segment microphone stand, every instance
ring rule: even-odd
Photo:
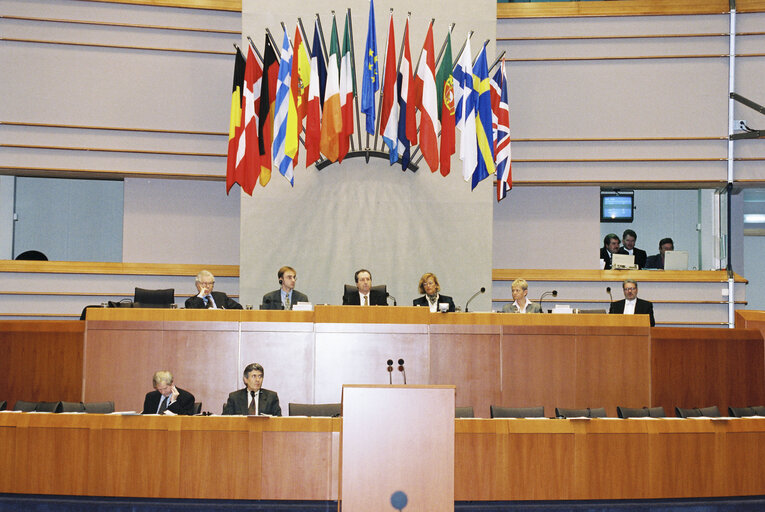
[[[547,296],[552,295],[553,297],[557,297],[557,290],[553,290],[551,291],[547,291],[542,294],[539,299],[539,303],[542,313],[544,313],[544,310],[542,306],[543,304],[543,299]]]
[[[480,294],[486,293],[485,292],[485,287],[481,287],[481,289],[477,292],[471,296],[471,297],[467,302],[465,308],[465,312],[469,312],[469,306],[470,302]]]

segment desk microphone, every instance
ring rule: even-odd
[[[397,303],[396,298],[389,293],[387,293],[386,299],[386,303],[388,298],[393,299],[394,306],[397,306]]]
[[[613,297],[611,291],[611,287],[609,286],[610,287],[606,287],[606,291],[610,298],[610,302],[613,303]]]
[[[392,384],[392,377],[393,365],[393,361],[392,359],[388,359],[387,362],[387,370],[389,374],[389,384],[393,385]]]
[[[398,370],[403,373],[404,385],[406,385],[407,384],[406,375],[404,367],[404,359],[400,358],[399,360],[398,358]]]
[[[469,312],[469,311],[468,307],[471,301],[480,294],[481,294],[485,293],[485,287],[481,287],[481,289],[472,296],[471,297],[467,302],[465,308],[465,312]]]
[[[556,291],[558,290],[554,290],[550,291],[546,291],[540,296],[539,301],[540,308],[542,312],[543,313],[544,313],[544,309],[542,307],[542,302],[545,297],[550,295],[553,297],[557,297],[558,292]]]

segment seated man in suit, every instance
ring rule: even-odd
[[[243,381],[246,387],[242,389],[230,393],[227,401],[223,409],[223,415],[260,415],[281,416],[281,410],[277,393],[273,391],[262,388],[264,373],[263,367],[257,363],[251,363],[245,367],[243,374]]]
[[[243,309],[239,303],[222,292],[213,292],[214,278],[213,274],[206,270],[202,270],[196,277],[195,284],[198,291],[198,295],[188,298],[185,302],[185,309]]]
[[[343,296],[343,305],[361,305],[365,306],[372,305],[387,306],[387,296],[383,293],[377,290],[371,290],[372,284],[371,272],[365,269],[359,269],[354,276],[358,291],[348,293]]]
[[[646,267],[647,253],[644,251],[635,247],[637,236],[634,230],[628,229],[623,232],[622,242],[623,246],[618,251],[619,254],[633,255],[635,264],[638,266],[638,269],[642,269]]]
[[[451,297],[440,294],[440,285],[435,274],[431,273],[425,273],[421,278],[418,285],[419,292],[426,294],[413,300],[413,306],[424,306],[429,307],[431,312],[439,312],[439,304],[443,303],[448,304],[448,312],[454,312],[456,308],[454,303]]]
[[[611,303],[609,313],[614,314],[648,314],[651,327],[655,326],[655,322],[652,303],[648,301],[637,298],[638,286],[634,280],[625,280],[623,283],[623,291],[625,299]]]
[[[528,283],[523,279],[516,279],[511,285],[511,289],[514,302],[511,304],[506,304],[503,308],[503,312],[508,313],[542,313],[541,305],[532,302],[527,299],[528,289]]]
[[[173,377],[170,371],[157,371],[153,377],[153,386],[155,390],[146,394],[142,414],[183,415],[194,415],[194,403],[195,399],[193,395],[187,391],[176,387],[173,383]]]
[[[604,237],[604,246],[600,250],[600,259],[604,261],[604,270],[608,270],[612,268],[612,254],[618,253],[620,244],[620,240],[616,234],[610,233]]]
[[[659,243],[659,254],[648,256],[646,263],[646,268],[653,269],[664,269],[664,255],[666,251],[674,251],[674,246],[672,238],[662,238]]]
[[[279,283],[281,287],[280,289],[267,293],[263,297],[260,309],[273,310],[289,310],[293,309],[294,304],[298,302],[308,302],[308,297],[304,294],[294,289],[296,282],[296,272],[291,266],[282,266],[277,273]]]

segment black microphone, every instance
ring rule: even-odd
[[[387,370],[389,374],[389,384],[393,385],[392,384],[392,377],[393,365],[393,361],[392,359],[388,359],[387,362]]]
[[[481,294],[485,293],[485,287],[481,287],[481,289],[472,296],[471,297],[467,302],[465,308],[465,312],[469,312],[469,311],[468,307],[471,301],[480,294]]]
[[[613,297],[611,291],[611,287],[606,287],[606,291],[610,298],[610,302],[613,303]]]
[[[544,309],[542,307],[542,302],[544,298],[545,297],[550,295],[556,298],[558,293],[556,289],[551,291],[547,291],[542,294],[539,299],[539,303],[542,313],[544,313]]]
[[[400,358],[399,360],[398,358],[398,370],[403,373],[404,385],[408,384],[407,383],[406,378],[406,375],[404,367],[404,359]]]
[[[389,298],[393,299],[394,306],[397,306],[397,303],[396,298],[389,293],[386,292],[386,303],[388,299]]]

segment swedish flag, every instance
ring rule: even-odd
[[[473,67],[474,86],[478,96],[478,102],[475,121],[478,153],[477,164],[472,176],[472,190],[476,187],[479,182],[495,172],[492,126],[491,91],[485,43]]]

